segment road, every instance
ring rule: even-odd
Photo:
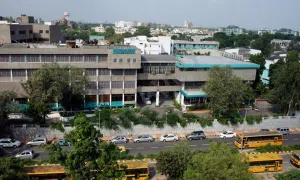
[[[121,146],[125,146],[128,151],[129,151],[129,154],[135,155],[139,153],[146,155],[147,154],[155,154],[164,149],[170,148],[173,144],[179,143],[185,141],[183,140],[182,140],[178,142],[161,142],[158,140],[154,141],[156,142],[148,143],[134,143],[130,142],[126,144],[117,144]],[[231,146],[234,146],[233,141],[235,140],[232,138],[223,139],[217,138],[207,138],[209,139],[201,140],[187,141],[188,145],[190,146],[192,150],[204,150],[208,149],[210,141],[211,142],[222,142],[226,143]],[[291,135],[284,136],[284,139],[283,144],[286,145],[290,145],[299,144],[300,142],[300,134],[289,134]],[[40,159],[48,159],[49,155],[47,151],[44,147],[32,147],[33,150],[38,154],[37,158]],[[29,149],[24,145],[19,148],[14,149],[12,148],[5,148],[3,149],[7,154],[14,155],[21,151],[25,149]],[[72,150],[72,147],[63,147],[63,149],[70,150]]]

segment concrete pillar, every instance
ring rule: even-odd
[[[99,105],[99,89],[100,91],[99,86],[99,77],[98,79],[99,75],[99,70],[97,67],[96,72],[97,79],[96,84],[96,97],[97,95],[96,99],[97,103],[96,104],[98,108]]]
[[[28,69],[25,70],[26,82],[28,79]]]
[[[56,103],[56,111],[58,111],[58,110],[59,105],[57,101]]]
[[[125,96],[126,95],[122,94],[122,104],[125,105],[124,100]]]
[[[185,95],[181,94],[181,105],[184,105],[184,96]]]
[[[156,94],[156,104],[154,105],[159,106],[159,91],[157,91]]]

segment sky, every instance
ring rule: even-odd
[[[41,18],[46,21],[56,20],[61,18],[64,12],[70,12],[70,20],[74,21],[95,22],[113,22],[121,20],[129,21],[134,20],[145,22],[154,22],[180,26],[183,26],[185,20],[192,21],[195,27],[224,27],[230,25],[236,25],[243,28],[252,29],[270,28],[271,29],[288,28],[296,30],[300,30],[300,22],[298,19],[300,16],[299,6],[300,8],[300,0],[0,0],[0,16],[10,16],[17,17],[23,14],[34,16],[36,18]]]

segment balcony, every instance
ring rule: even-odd
[[[137,87],[137,92],[155,92],[159,91],[164,92],[175,92],[180,90],[181,88],[181,86],[141,86]]]
[[[137,77],[138,80],[158,80],[167,79],[165,80],[170,79],[176,79],[176,78],[175,74],[169,73],[171,74],[159,74],[143,73],[139,73]]]

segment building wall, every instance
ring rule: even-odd
[[[15,35],[11,34],[11,41],[26,42],[32,42],[33,38],[33,30],[31,25],[10,25],[10,31],[15,33],[13,34]],[[25,35],[24,33],[25,31]]]
[[[0,44],[9,43],[11,43],[10,26],[11,25],[2,24],[0,26]]]

